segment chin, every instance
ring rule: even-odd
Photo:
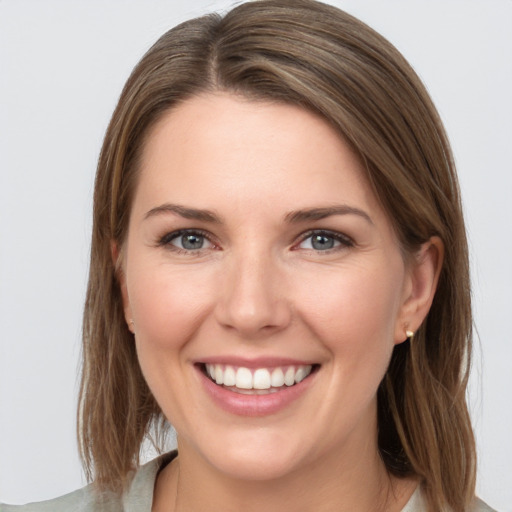
[[[268,432],[266,426],[244,435],[240,432],[236,433],[231,432],[227,440],[220,436],[217,440],[209,443],[204,450],[196,445],[196,449],[215,471],[219,472],[230,478],[251,481],[264,481],[280,479],[300,468],[303,464],[304,448],[299,442],[277,433]],[[223,447],[219,451],[219,446]]]
[[[215,465],[217,470],[230,478],[248,481],[259,482],[281,479],[289,475],[298,469],[299,463],[295,458],[291,459],[281,454],[277,454],[268,457],[254,452],[250,454],[247,450],[245,453],[228,454],[221,460],[209,461]]]

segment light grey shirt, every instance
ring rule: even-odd
[[[24,505],[8,505],[0,504],[0,512],[151,512],[153,497],[153,492],[156,478],[160,469],[167,464],[176,456],[176,452],[171,452],[155,459],[139,468],[135,473],[128,489],[121,496],[113,494],[104,494],[98,497],[91,485],[55,499]],[[428,512],[419,486],[401,512]],[[480,500],[476,499],[469,512],[496,512]]]

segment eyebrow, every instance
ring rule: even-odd
[[[328,217],[336,215],[356,215],[361,217],[369,223],[373,225],[373,222],[371,218],[364,210],[346,205],[339,205],[337,206],[305,209],[289,212],[285,217],[285,221],[292,223],[298,223],[306,221],[312,221],[321,220]]]
[[[163,214],[172,213],[187,219],[197,220],[202,222],[219,223],[221,222],[219,216],[212,211],[204,209],[197,209],[169,203],[165,203],[148,211],[144,217],[146,219]]]
[[[297,223],[321,220],[328,217],[336,215],[356,215],[361,217],[373,225],[371,217],[364,211],[360,209],[346,205],[337,205],[339,206],[313,208],[291,211],[285,215],[285,221],[291,223]],[[188,219],[219,224],[222,222],[219,216],[211,210],[191,208],[169,203],[165,203],[150,210],[146,213],[144,219],[146,219],[163,214],[172,213]]]

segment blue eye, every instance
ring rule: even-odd
[[[179,247],[188,250],[194,250],[203,248],[204,243],[205,241],[204,236],[192,233],[190,234],[186,234],[181,236],[174,240],[176,243],[182,245]]]
[[[342,247],[348,247],[353,245],[353,242],[346,236],[339,233],[324,231],[315,231],[307,234],[299,245],[300,248],[318,251],[326,251]]]
[[[332,236],[328,236],[323,234],[315,234],[310,237],[311,243],[312,248],[316,250],[324,250],[331,249],[335,246],[336,240]]]
[[[212,247],[212,244],[205,235],[200,232],[193,230],[182,230],[165,235],[160,241],[160,245],[169,246],[178,250],[187,251],[197,251]]]

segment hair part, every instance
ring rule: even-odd
[[[141,444],[147,436],[162,437],[166,422],[139,368],[133,337],[126,325],[116,267],[112,258],[111,243],[124,246],[142,151],[153,126],[171,108],[195,95],[217,91],[228,92],[254,100],[286,102],[310,110],[329,122],[358,154],[364,164],[368,180],[395,229],[404,253],[409,256],[434,235],[444,242],[445,255],[438,286],[430,312],[411,343],[396,345],[387,373],[378,391],[379,450],[389,472],[397,476],[416,475],[421,479],[431,511],[448,506],[455,512],[463,512],[474,497],[476,465],[474,440],[466,403],[466,387],[470,365],[472,326],[467,245],[458,184],[450,147],[438,114],[421,81],[400,53],[385,39],[363,23],[336,8],[310,0],[261,0],[242,4],[222,17],[212,14],[183,23],[162,36],[135,67],[124,88],[104,138],[96,175],[90,271],[83,325],[83,367],[79,401],[78,428],[81,456],[87,473],[103,489],[121,490],[131,469],[138,463]]]

